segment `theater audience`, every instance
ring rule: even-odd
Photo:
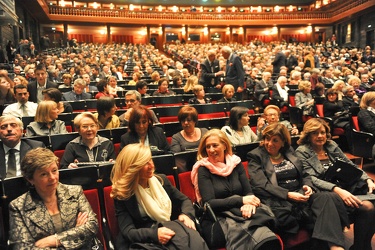
[[[280,123],[284,125],[287,128],[291,135],[297,135],[299,132],[296,126],[291,124],[289,121],[285,120],[280,121],[280,117],[281,113],[280,109],[277,106],[273,105],[268,105],[264,110],[263,116],[259,117],[257,123],[257,134],[258,138],[262,139],[262,131],[269,125],[275,123]]]
[[[289,105],[288,104],[288,94],[289,88],[286,86],[287,82],[287,78],[283,76],[282,76],[278,78],[277,82],[272,88],[272,100],[276,101],[277,102],[277,106],[281,107]]]
[[[183,106],[178,113],[178,119],[182,127],[181,131],[173,135],[172,138],[170,150],[175,153],[193,149],[197,149],[200,141],[203,136],[208,130],[205,128],[200,128],[196,127],[198,120],[198,112],[194,107],[190,106]]]
[[[211,99],[207,97],[205,97],[205,93],[203,85],[198,84],[193,87],[193,89],[194,97],[189,99],[188,103],[191,104],[204,104],[211,103]]]
[[[311,177],[304,171],[302,163],[295,155],[291,145],[291,140],[290,135],[287,129],[283,124],[275,123],[266,127],[263,131],[263,140],[260,146],[248,153],[247,157],[249,161],[248,170],[251,177],[250,181],[255,193],[263,203],[270,206],[275,215],[277,222],[276,232],[283,234],[296,234],[300,228],[306,228],[312,232],[312,239],[324,242],[331,249],[340,249],[344,250],[345,240],[342,230],[343,226],[348,224],[348,217],[344,214],[340,215],[341,212],[345,213],[344,204],[338,201],[338,196],[329,192],[316,192]],[[341,219],[345,219],[346,224],[341,225]],[[324,249],[324,247],[316,247],[316,249]]]
[[[97,113],[94,114],[95,118],[98,119],[99,129],[107,129],[118,128],[120,125],[120,121],[117,115],[115,115],[115,112],[117,108],[114,97],[109,97],[103,96],[97,100]]]
[[[245,107],[238,106],[231,108],[229,118],[228,125],[221,128],[221,130],[225,133],[232,145],[244,144],[258,141],[258,137],[249,126],[249,121],[250,119],[248,113],[249,109]]]
[[[26,128],[26,137],[49,135],[62,134],[68,133],[67,128],[66,130],[65,122],[57,119],[58,118],[59,110],[57,106],[57,103],[51,100],[47,100],[45,101],[41,101],[38,105],[35,117],[35,121],[30,123]]]
[[[212,129],[203,136],[198,149],[197,161],[192,170],[191,177],[197,199],[200,204],[208,204],[214,213],[217,219],[217,224],[208,216],[201,223],[203,236],[210,247],[215,248],[225,247],[231,249],[282,249],[276,235],[267,227],[274,227],[274,218],[269,207],[261,203],[258,197],[255,196],[250,185],[240,158],[232,153],[232,147],[224,132],[217,129]]]
[[[125,134],[121,136],[121,143],[120,148],[122,148],[129,144],[136,143],[141,143],[147,146],[149,146],[153,154],[164,154],[170,151],[170,147],[166,139],[163,129],[159,127],[153,126],[153,122],[152,115],[149,109],[142,105],[138,105],[133,107],[129,118],[129,131]]]
[[[361,130],[370,133],[375,134],[375,92],[367,92],[369,93],[365,93],[361,99],[360,106],[361,110],[358,113],[358,124]]]
[[[29,151],[25,156],[21,164],[22,174],[29,184],[29,191],[11,202],[9,206],[10,228],[10,234],[9,243],[12,249],[56,249],[60,248],[69,249],[90,249],[93,245],[93,240],[98,230],[98,223],[97,218],[83,192],[81,186],[66,185],[59,182],[58,159],[50,149],[38,148]]]
[[[96,134],[99,128],[98,121],[92,113],[88,112],[84,112],[77,115],[74,119],[74,126],[76,131],[78,131],[79,136],[68,143],[65,149],[60,165],[61,168],[76,168],[79,166],[75,163],[82,162],[89,162],[106,161],[110,161],[115,159],[115,153],[113,143],[108,139]]]
[[[21,84],[19,84],[14,87],[14,95],[17,102],[7,105],[3,111],[2,115],[12,115],[16,117],[33,116],[35,116],[38,104],[33,102],[28,101],[29,99],[29,92],[27,91],[27,87]]]
[[[323,120],[318,118],[314,118],[307,121],[304,126],[300,139],[298,141],[299,146],[296,151],[296,155],[302,162],[304,170],[311,176],[314,186],[323,191],[337,194],[345,205],[347,210],[341,213],[348,213],[350,218],[354,220],[354,245],[349,249],[361,249],[372,250],[371,242],[375,229],[375,212],[374,201],[361,200],[355,196],[359,194],[372,193],[375,189],[375,184],[363,170],[362,175],[349,189],[345,189],[337,183],[333,181],[329,181],[324,178],[324,173],[333,165],[338,157],[354,167],[352,168],[359,168],[350,160],[349,160],[339,147],[331,138],[330,129],[329,125]],[[322,223],[326,226],[331,226],[331,218],[328,223]]]
[[[218,103],[223,102],[233,102],[237,101],[235,97],[233,97],[234,95],[234,89],[233,85],[229,84],[225,84],[222,88],[222,92],[223,96],[222,98],[218,100]]]
[[[170,96],[175,95],[175,92],[168,89],[169,85],[169,83],[167,79],[165,78],[161,78],[158,82],[158,90],[154,91],[152,95],[153,96]]]
[[[10,104],[15,102],[16,100],[14,96],[12,83],[11,79],[7,76],[2,74],[0,74],[0,106],[2,106],[5,104]]]
[[[107,97],[114,97],[118,94],[112,94],[108,91],[110,91],[110,87],[108,81],[106,79],[102,79],[97,83],[97,87],[99,92],[95,95],[95,99],[98,99],[104,96]]]
[[[73,89],[72,91],[64,93],[63,94],[62,100],[65,101],[73,101],[91,99],[92,97],[90,93],[83,92],[86,86],[86,84],[84,80],[80,78],[77,78],[74,82]]]
[[[59,113],[72,113],[73,111],[72,105],[67,102],[63,102],[62,99],[62,94],[58,89],[54,88],[50,88],[42,91],[43,96],[43,100],[50,100],[55,101],[59,110]]]
[[[149,146],[140,143],[126,145],[120,153],[113,168],[111,197],[114,199],[116,215],[120,233],[116,241],[116,249],[138,249],[142,248],[163,249],[197,249],[208,250],[208,247],[197,231],[194,223],[195,213],[191,202],[188,198],[172,185],[166,176],[162,174],[158,175],[154,173],[155,167],[151,157],[152,156]]]
[[[46,147],[43,143],[39,141],[26,139],[21,139],[23,135],[23,124],[21,120],[11,115],[4,115],[0,117],[0,167],[0,175],[1,179],[18,176],[21,176],[21,162],[27,152],[34,148],[41,147]]]
[[[314,100],[310,92],[311,92],[311,83],[308,81],[300,81],[299,85],[298,86],[299,91],[295,96],[296,107],[301,108],[302,110],[303,115],[312,115],[314,111],[313,109],[314,107]]]

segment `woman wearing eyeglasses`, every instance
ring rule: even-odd
[[[74,121],[74,125],[80,136],[69,142],[66,147],[60,165],[61,168],[74,168],[78,167],[76,163],[79,162],[88,162],[107,161],[111,161],[115,159],[115,154],[114,147],[111,141],[104,137],[97,135],[97,132],[99,127],[98,120],[92,113],[88,112],[83,112],[75,117]]]

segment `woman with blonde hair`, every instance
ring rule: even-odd
[[[223,97],[217,101],[220,102],[233,102],[237,101],[236,98],[233,97],[235,92],[234,89],[233,85],[229,84],[225,84],[222,89],[222,90]]]
[[[368,92],[363,95],[363,96],[361,100],[360,105],[361,110],[358,113],[358,121],[360,129],[366,132],[372,133],[374,136],[375,132],[375,92]]]
[[[191,76],[187,79],[186,84],[184,87],[184,93],[186,94],[193,93],[193,87],[198,84],[198,77],[193,75]]]
[[[162,174],[158,175],[154,174],[155,167],[151,157],[151,152],[149,147],[139,143],[134,144],[130,144],[123,148],[118,156],[112,171],[112,187],[111,196],[114,200],[116,213],[120,231],[116,244],[117,249],[199,249],[205,250],[209,248],[196,230],[194,220],[195,213],[191,201],[183,194],[171,184],[166,176]]]
[[[204,104],[211,103],[211,99],[206,97],[205,98],[205,93],[203,85],[198,84],[194,86],[192,90],[194,94],[195,97],[189,99],[188,103],[191,104]]]
[[[344,95],[342,91],[345,86],[345,82],[342,80],[337,80],[332,87],[332,89],[336,91],[337,95],[337,99],[341,101]]]
[[[14,85],[21,84],[25,85],[26,87],[28,84],[28,82],[26,78],[22,76],[18,75],[13,78]]]
[[[26,128],[26,137],[47,135],[62,134],[68,133],[65,126],[65,121],[57,120],[59,112],[57,105],[57,103],[51,100],[41,101],[38,105],[35,117],[35,121],[30,123]]]
[[[348,84],[352,86],[353,86],[354,89],[356,93],[359,97],[362,97],[366,91],[365,89],[360,86],[361,82],[361,80],[356,76],[351,76],[350,78],[349,76]]]
[[[205,134],[201,140],[198,150],[197,161],[193,167],[191,175],[191,179],[194,186],[197,199],[202,205],[211,207],[217,219],[217,223],[211,218],[204,218],[201,223],[202,229],[202,234],[208,244],[212,248],[220,248],[225,246],[228,249],[281,249],[280,244],[275,235],[268,227],[274,227],[274,217],[269,207],[261,203],[258,197],[254,195],[241,160],[239,157],[233,154],[231,144],[224,132],[218,129],[212,129]]]
[[[311,82],[307,81],[300,81],[298,88],[301,91],[297,93],[296,93],[295,97],[296,107],[301,108],[303,111],[303,115],[311,115],[313,114],[313,110],[314,100],[310,92],[311,92]]]

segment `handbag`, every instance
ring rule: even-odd
[[[96,237],[95,236],[92,240],[92,242],[91,249],[94,250],[104,250],[104,247],[101,241]]]

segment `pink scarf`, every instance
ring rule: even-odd
[[[197,198],[197,200],[200,204],[202,198],[199,191],[198,182],[198,168],[202,166],[206,167],[211,173],[217,175],[225,177],[230,175],[235,167],[241,162],[241,160],[238,156],[234,155],[226,155],[225,159],[226,163],[219,162],[214,164],[209,161],[207,157],[200,160],[195,163],[192,169],[191,176],[191,180],[194,186],[195,193]]]

